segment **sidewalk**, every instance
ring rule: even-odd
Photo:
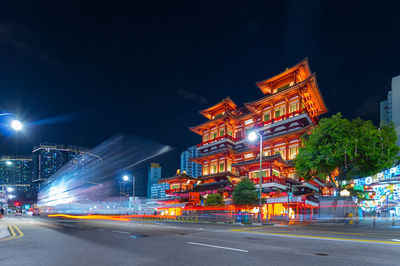
[[[0,239],[8,237],[11,235],[8,229],[8,227],[5,223],[4,221],[0,220]]]

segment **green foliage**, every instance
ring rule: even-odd
[[[393,123],[379,129],[374,126],[371,121],[365,121],[359,118],[351,121],[342,117],[340,113],[328,118],[321,119],[320,123],[308,134],[302,135],[303,147],[301,147],[295,161],[297,174],[307,180],[317,177],[324,179],[337,169],[339,173],[335,180],[339,182],[339,191],[342,181],[354,179],[372,175],[386,168],[391,167],[398,158],[396,155],[399,149],[395,144],[397,138]]]
[[[219,206],[224,205],[223,196],[221,194],[217,193],[213,194],[209,194],[207,197],[205,204],[207,206]]]
[[[235,188],[234,192],[233,193],[233,200],[234,204],[239,205],[253,205],[257,204],[259,200],[257,190],[254,184],[248,179],[243,179]]]

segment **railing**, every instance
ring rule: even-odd
[[[168,194],[179,192],[182,190],[178,189],[168,189],[170,190],[165,190],[165,193]]]
[[[306,109],[304,108],[302,109],[297,111],[291,112],[287,114],[282,115],[276,118],[273,118],[267,121],[263,121],[254,125],[257,127],[262,127],[269,124],[272,124],[279,121],[283,120],[306,113]]]
[[[321,187],[319,186],[321,185],[316,182],[312,180],[309,181],[305,181],[305,183],[309,183],[311,185],[315,186],[317,188]]]
[[[241,137],[235,138],[227,134],[225,134],[225,135],[217,137],[213,139],[211,139],[207,141],[203,142],[199,144],[197,144],[197,147],[199,147],[212,143],[225,139],[228,139],[234,141],[238,141],[242,139]]]
[[[262,183],[276,183],[284,185],[286,185],[286,179],[282,177],[278,177],[273,175],[274,176],[264,177],[262,179]],[[258,178],[252,178],[251,181],[255,184],[259,184],[260,179]]]
[[[276,122],[284,120],[302,114],[306,113],[306,109],[304,107],[303,109],[286,114],[276,118],[273,118],[267,121],[263,121],[256,124],[255,123],[255,128],[259,128],[264,126],[267,125],[276,123]],[[243,136],[235,138],[227,134],[223,135],[225,136],[220,136],[216,138],[212,139],[209,140],[196,145],[198,148],[205,145],[219,141],[224,139],[228,139],[236,142],[245,138]]]

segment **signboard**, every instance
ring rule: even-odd
[[[3,203],[7,202],[6,196],[4,192],[0,192],[0,202],[4,202]]]
[[[189,192],[189,203],[193,205],[197,205],[200,201],[200,193],[198,192]]]

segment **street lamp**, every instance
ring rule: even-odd
[[[134,199],[135,195],[135,179],[133,175],[132,177],[132,196]],[[124,181],[128,181],[129,179],[129,175],[125,174],[125,176],[124,174],[122,178],[123,180]]]
[[[23,129],[23,123],[22,125],[21,121],[17,120],[13,120],[10,125],[11,125],[11,128],[16,131],[19,131]]]
[[[11,187],[7,187],[7,192],[13,192],[15,190]]]
[[[257,137],[259,138],[259,146],[260,144],[259,153],[260,166],[259,171],[259,211],[258,215],[259,217],[259,221],[261,224],[261,220],[262,210],[261,212],[262,206],[262,149],[263,151],[262,145],[263,139],[262,134],[260,134],[257,130],[253,130],[248,136],[248,140],[253,142],[254,141],[258,138]]]
[[[12,162],[10,161],[6,161],[6,165],[8,166],[12,165]]]

